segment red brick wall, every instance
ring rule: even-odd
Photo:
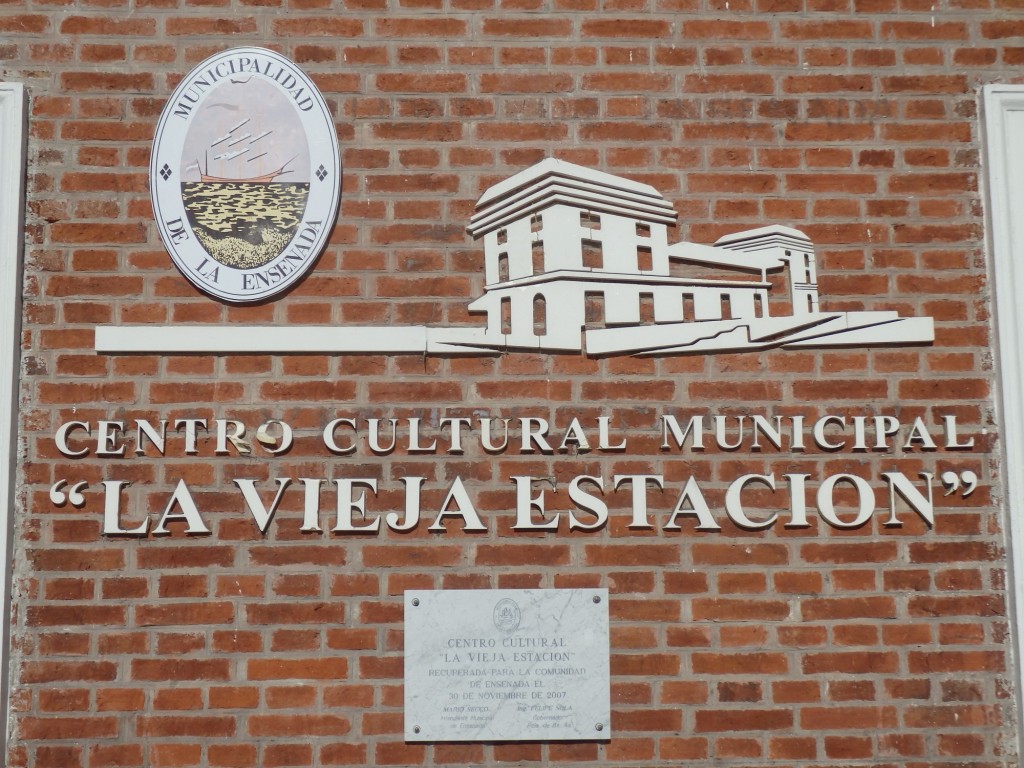
[[[533,764],[851,766],[1016,766],[1015,665],[1010,648],[1004,513],[999,503],[991,308],[983,240],[978,86],[1024,78],[1024,14],[1017,0],[699,0],[632,1],[359,0],[334,8],[322,1],[111,2],[0,5],[0,71],[30,89],[31,112],[20,429],[22,450],[16,523],[10,766],[265,766]],[[549,155],[650,183],[677,205],[680,237],[700,243],[749,227],[783,223],[806,231],[818,248],[822,305],[828,309],[888,309],[936,319],[936,341],[926,347],[631,359],[515,353],[499,358],[265,355],[225,356],[96,355],[93,328],[109,323],[472,324],[465,304],[482,291],[482,249],[463,232],[476,199],[487,186]],[[204,56],[233,45],[270,45],[292,58],[316,81],[336,115],[345,173],[342,210],[330,247],[294,292],[263,306],[227,307],[196,292],[170,264],[151,219],[146,170],[155,121],[176,82]],[[612,740],[603,744],[408,745],[402,738],[402,591],[409,588],[569,587],[577,584],[611,589]],[[749,472],[853,473],[871,480],[884,507],[882,471],[976,470],[983,486],[967,499],[937,491],[934,529],[906,515],[904,527],[835,530],[815,519],[812,529],[745,532],[722,518],[723,532],[628,530],[628,493],[607,494],[613,521],[597,533],[512,533],[513,475],[557,478],[549,508],[567,509],[566,482],[577,474],[662,473],[674,492],[649,492],[653,521],[663,523],[685,478],[698,477],[716,509],[730,480]],[[560,424],[601,413],[631,442],[628,453],[486,455],[472,440],[465,453],[332,457],[319,445],[319,429],[333,417],[534,416]],[[974,450],[662,452],[655,437],[661,413],[921,416],[932,425],[953,413]],[[266,535],[259,535],[230,480],[237,477],[376,477],[382,483],[373,514],[401,508],[400,476],[427,476],[426,509],[436,508],[453,477],[462,477],[490,531],[346,536],[300,533],[302,496],[293,487]],[[192,457],[173,439],[166,456],[68,459],[55,451],[53,433],[67,420],[193,417],[288,421],[301,439],[284,457],[214,457],[210,440]],[[210,537],[103,538],[101,479],[128,479],[126,521],[157,513],[183,477],[213,528]],[[84,509],[53,506],[48,489],[60,479],[89,481]]]

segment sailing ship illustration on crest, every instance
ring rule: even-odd
[[[186,136],[183,150],[182,195],[191,228],[208,254],[221,265],[242,269],[262,268],[281,254],[298,230],[309,194],[308,151],[302,130],[297,130],[298,118],[280,91],[261,79],[251,78],[245,81],[232,79],[212,91],[208,98]],[[245,113],[249,104],[261,105],[257,115]],[[231,118],[232,124],[222,128],[225,118]],[[196,159],[185,163],[189,155]],[[284,152],[291,156],[282,160]]]

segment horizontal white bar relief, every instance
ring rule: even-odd
[[[375,327],[367,326],[336,327],[332,326],[219,326],[199,325],[147,326],[97,326],[95,337],[96,353],[116,354],[120,353],[183,354],[363,353],[422,354],[442,352],[448,354],[495,354],[492,350],[478,348],[482,341],[482,329],[466,328],[433,329],[422,326]]]
[[[176,325],[172,326],[99,326],[96,330],[95,346],[98,353],[266,353],[399,352],[422,353],[427,349],[426,327],[420,326],[396,328],[382,327],[338,327],[316,326],[303,327],[261,326],[205,326]]]

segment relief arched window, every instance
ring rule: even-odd
[[[542,294],[538,294],[534,297],[533,304],[533,324],[534,334],[539,337],[546,335],[547,319],[546,299]]]

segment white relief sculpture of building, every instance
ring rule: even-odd
[[[723,236],[713,247],[684,242],[668,244],[668,228],[677,221],[674,209],[653,187],[550,158],[487,190],[479,200],[468,232],[484,241],[486,294],[472,303],[469,310],[487,312],[487,329],[482,343],[496,347],[570,351],[584,349],[591,354],[658,354],[786,347],[928,342],[934,340],[931,318],[899,318],[895,312],[824,312],[820,311],[813,243],[802,233],[789,227],[773,226]],[[673,276],[673,263],[690,263],[736,273],[736,279],[705,279]],[[782,271],[789,294],[773,297],[768,274]]]

